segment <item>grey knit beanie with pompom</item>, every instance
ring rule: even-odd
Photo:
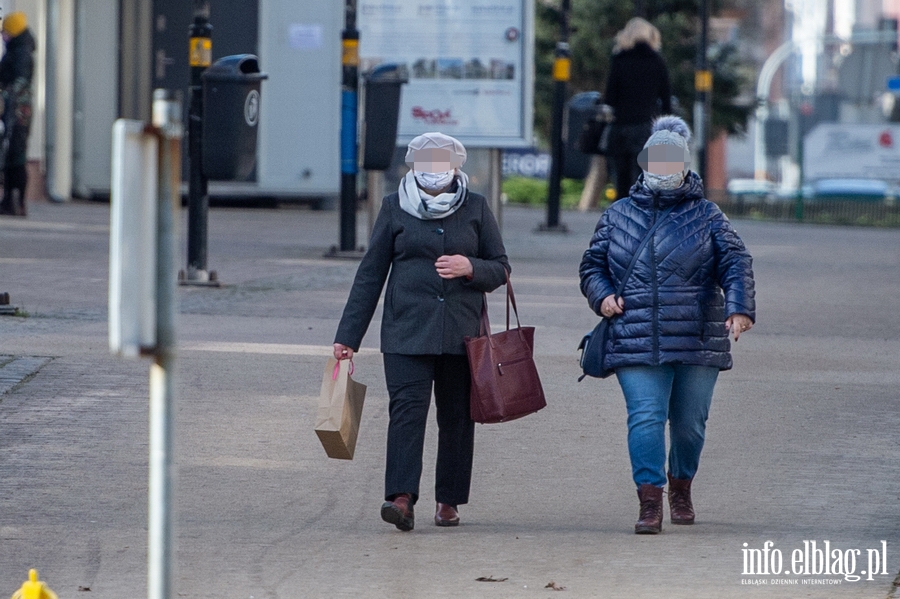
[[[689,151],[688,145],[691,138],[691,132],[686,122],[678,116],[670,115],[666,115],[660,117],[655,120],[652,126],[651,135],[645,144],[644,148],[661,145],[674,145],[680,147],[686,151]]]
[[[676,116],[666,115],[655,120],[652,126],[652,132],[639,157],[639,163],[643,171],[643,184],[653,191],[665,191],[677,189],[682,185],[690,167],[691,158],[688,145],[691,135],[690,130],[684,120]],[[654,146],[676,146],[678,150],[665,150],[663,162],[681,164],[684,168],[679,172],[667,174],[653,172],[649,172],[650,164],[658,163],[659,157],[652,161],[648,158]]]

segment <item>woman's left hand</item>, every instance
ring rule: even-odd
[[[735,343],[737,342],[740,334],[749,330],[753,327],[753,322],[747,315],[741,314],[734,314],[725,321],[726,326],[733,335]]]
[[[466,256],[460,255],[443,255],[437,259],[435,265],[437,272],[441,278],[450,279],[461,277],[468,277],[473,275],[473,267],[470,261]]]

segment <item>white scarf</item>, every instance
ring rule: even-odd
[[[400,207],[406,212],[422,220],[440,219],[451,215],[461,206],[465,197],[469,177],[463,172],[458,169],[456,179],[458,187],[455,193],[441,193],[436,196],[432,196],[419,188],[415,180],[414,174],[411,169],[402,179],[399,188],[399,197]]]

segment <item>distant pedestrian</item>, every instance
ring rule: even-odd
[[[27,186],[27,143],[32,116],[32,82],[34,67],[35,40],[27,26],[27,16],[21,12],[11,12],[2,20],[2,37],[6,48],[4,56],[0,60],[0,88],[4,109],[3,121],[5,128],[4,134],[9,142],[4,165],[4,191],[0,207],[0,214],[26,216],[27,212],[25,191]]]
[[[460,169],[466,159],[466,150],[458,140],[440,133],[426,133],[411,140],[405,160],[411,169],[401,181],[399,191],[385,197],[374,227],[368,250],[359,267],[335,337],[334,356],[338,360],[352,358],[366,332],[386,280],[380,342],[389,397],[385,499],[380,517],[405,532],[414,528],[414,506],[418,500],[426,424],[433,390],[436,406],[438,430],[434,522],[439,526],[454,526],[459,524],[458,506],[468,502],[474,449],[474,424],[470,416],[470,372],[463,338],[478,335],[484,294],[504,284],[510,268],[499,228],[485,198],[468,190],[468,177]]]
[[[603,213],[580,266],[581,289],[596,314],[611,319],[603,367],[615,372],[625,397],[628,416],[628,447],[641,510],[634,532],[644,534],[662,531],[662,494],[668,477],[670,511],[672,524],[693,524],[695,516],[691,496],[691,482],[697,471],[705,437],[706,423],[718,372],[733,367],[728,333],[737,341],[755,322],[755,288],[751,256],[729,221],[715,204],[705,199],[700,177],[689,169],[689,128],[679,117],[665,116],[657,120],[640,156],[643,172],[627,199],[615,203]],[[633,271],[625,280],[627,269],[639,245],[658,219],[663,219],[637,257]],[[666,425],[668,421],[670,444],[666,473]],[[624,291],[617,295],[624,278]]]
[[[607,156],[611,164],[616,183],[617,199],[628,197],[630,189],[641,173],[636,157],[650,133],[651,122],[655,116],[671,113],[671,88],[668,70],[659,51],[661,47],[661,38],[659,30],[643,18],[635,17],[617,34],[603,101],[614,109],[614,118],[609,135]]]

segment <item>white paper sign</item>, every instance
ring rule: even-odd
[[[302,50],[315,50],[322,47],[323,39],[323,26],[320,24],[295,24],[290,24],[289,31],[289,45],[291,49]]]

